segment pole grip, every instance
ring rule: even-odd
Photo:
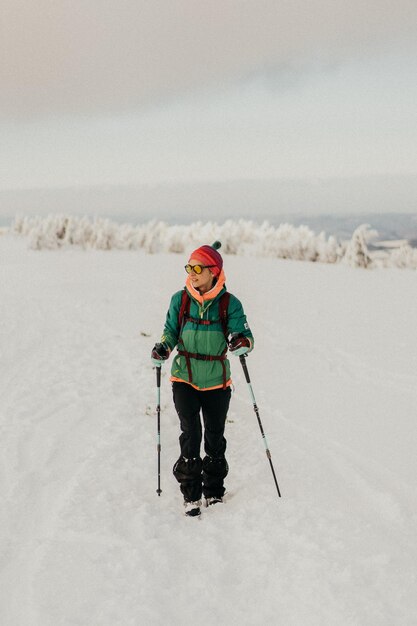
[[[250,384],[250,378],[248,370],[246,363],[246,355],[243,354],[239,356],[239,357],[244,373],[247,383]]]

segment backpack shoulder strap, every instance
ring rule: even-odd
[[[219,301],[219,316],[223,331],[226,341],[227,341],[229,333],[228,330],[228,310],[230,298],[230,294],[227,290],[221,297]]]
[[[190,297],[188,293],[184,287],[182,292],[181,299],[181,304],[178,317],[178,324],[180,331],[181,335],[182,328],[185,322],[186,316],[189,315],[190,309]]]

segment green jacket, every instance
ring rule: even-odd
[[[189,320],[185,321],[180,338],[179,315],[181,306],[182,290],[177,292],[172,296],[161,341],[166,343],[172,352],[179,342],[178,349],[201,355],[220,356],[225,352],[227,345],[220,321],[207,325],[198,324]],[[202,296],[194,288],[187,279],[186,289],[190,296],[190,317],[208,320],[219,320],[219,301],[226,288],[224,284],[225,279],[223,271],[215,286]],[[198,389],[204,390],[222,387],[224,380],[223,367],[220,360],[209,361],[190,358],[191,373],[192,377],[191,384]],[[254,340],[246,319],[241,302],[231,293],[228,307],[227,326],[229,333],[240,333],[249,338],[253,350]],[[176,354],[173,359],[171,371],[171,381],[190,382],[186,359],[184,355]],[[227,357],[224,362],[226,370],[226,384],[230,386],[230,364]]]

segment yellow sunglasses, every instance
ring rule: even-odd
[[[187,273],[190,274],[192,271],[196,274],[201,274],[204,269],[207,268],[211,268],[216,266],[214,265],[206,266],[198,264],[193,266],[189,264],[188,264],[184,266]]]

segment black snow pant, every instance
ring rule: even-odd
[[[200,499],[203,492],[206,497],[215,496],[223,496],[225,491],[223,483],[228,473],[228,465],[225,458],[226,442],[224,435],[225,424],[231,396],[231,387],[202,391],[198,390],[186,383],[173,382],[173,399],[180,421],[181,434],[179,439],[181,455],[175,464],[173,470],[174,476],[180,484],[181,491],[186,501],[195,501]],[[205,457],[201,459],[200,452],[202,437],[202,428],[200,413],[201,410],[204,426],[204,445]]]

